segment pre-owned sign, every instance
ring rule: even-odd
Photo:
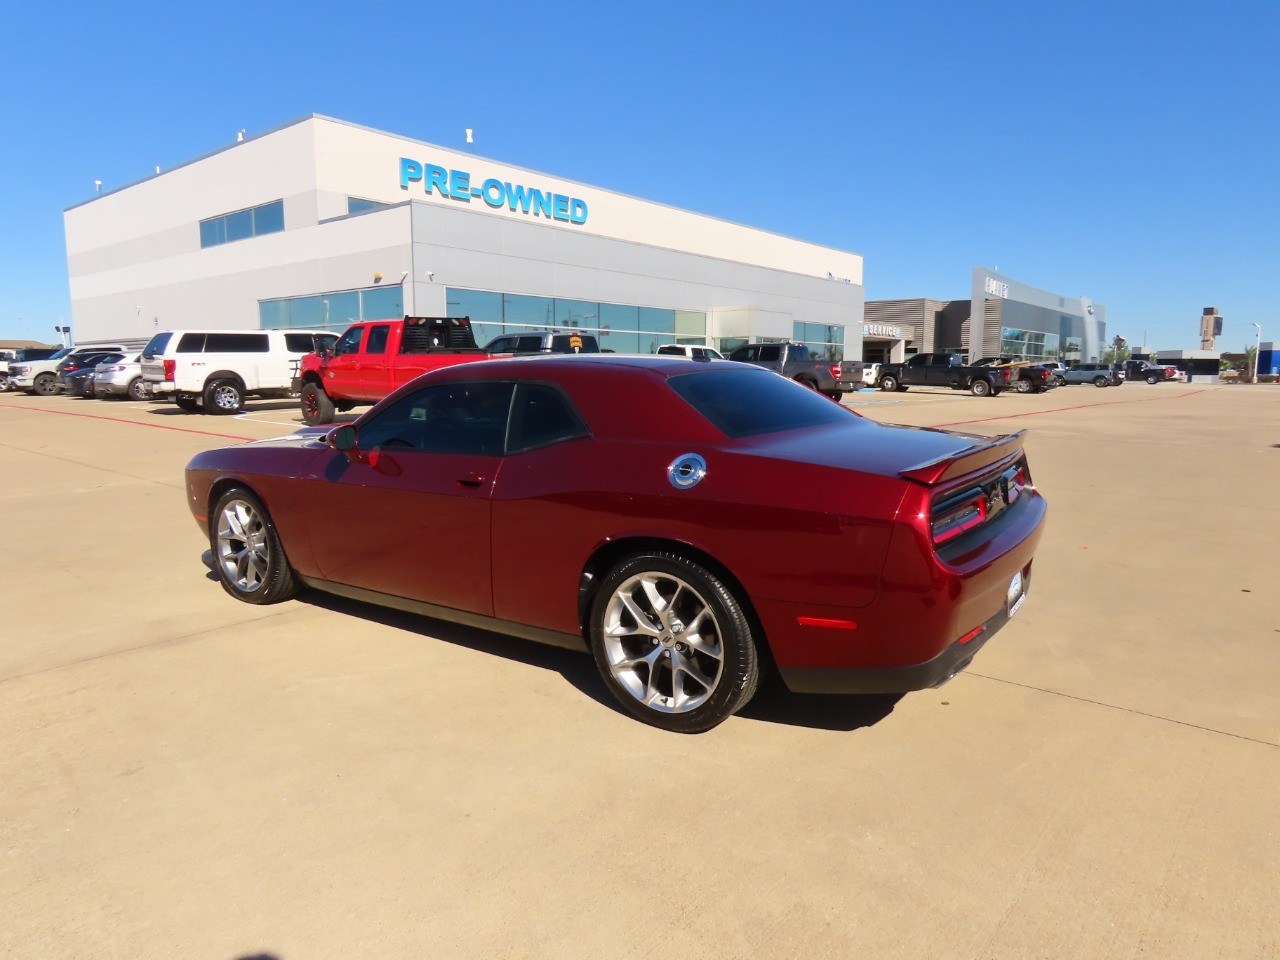
[[[401,189],[409,190],[411,184],[420,183],[426,195],[436,194],[452,200],[469,203],[474,199],[482,201],[492,209],[506,208],[513,212],[579,225],[588,221],[588,207],[584,200],[552,192],[530,188],[493,178],[486,179],[478,186],[473,186],[470,173],[402,157],[399,161]]]

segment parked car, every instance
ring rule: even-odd
[[[555,353],[562,354],[601,353],[597,340],[594,336],[577,332],[536,331],[519,334],[505,334],[490,341],[484,348],[486,355],[522,355]]]
[[[82,367],[70,372],[61,375],[62,391],[65,395],[91,399],[95,396],[93,389],[96,364]]]
[[[221,330],[164,331],[153,336],[142,352],[142,377],[147,395],[156,399],[171,399],[183,410],[225,415],[240,412],[246,398],[279,398],[291,396],[295,368],[304,355],[333,347],[337,335],[326,331],[283,329],[259,330]]]
[[[131,400],[144,400],[147,396],[143,386],[141,358],[141,352],[123,357],[118,361],[100,363],[95,369],[93,384],[94,395],[100,399],[126,397]]]
[[[60,361],[55,369],[59,379],[59,389],[69,393],[74,392],[70,377],[83,371],[87,371],[90,375],[99,363],[114,362],[123,358],[123,352],[88,352],[77,354],[73,354]],[[79,377],[74,386],[76,390],[82,389],[84,377]],[[93,395],[90,389],[89,397]]]
[[[62,386],[57,369],[60,362],[69,357],[89,353],[101,353],[109,351],[124,353],[126,348],[118,344],[102,344],[60,349],[45,358],[30,360],[10,364],[10,377],[13,387],[45,396],[56,394]]]
[[[1057,386],[1054,376],[1045,364],[1034,363],[1018,357],[1008,356],[994,356],[980,358],[974,362],[974,366],[1008,367],[1014,379],[1013,386],[1018,393],[1040,393]]]
[[[1146,360],[1129,359],[1124,362],[1125,380],[1130,381],[1144,380],[1147,384],[1156,384],[1171,380],[1176,370],[1170,366],[1162,366]]]
[[[1055,386],[1061,386],[1065,385],[1065,380],[1063,375],[1068,368],[1064,362],[1060,361],[1047,361],[1042,364],[1052,377],[1054,381]]]
[[[1009,367],[997,367],[966,365],[962,356],[948,353],[922,353],[909,358],[906,362],[882,364],[878,376],[877,387],[886,392],[903,391],[912,386],[929,386],[969,391],[976,396],[995,396],[1012,386],[1013,376]]]
[[[1123,385],[1125,376],[1122,366],[1118,364],[1096,363],[1083,363],[1068,368],[1062,375],[1065,383],[1070,384],[1080,384],[1091,383],[1098,387],[1117,386]]]
[[[697,360],[721,360],[725,359],[715,348],[705,344],[661,344],[656,351],[656,355],[667,356],[680,356]]]
[[[1025,598],[1046,509],[1027,466],[1022,433],[999,437],[880,425],[770,372],[739,363],[691,363],[680,358],[599,355],[509,359],[444,367],[401,388],[350,424],[199,453],[186,468],[186,501],[210,547],[215,574],[231,597],[256,605],[286,600],[301,586],[592,652],[606,686],[630,715],[668,730],[696,733],[720,723],[750,700],[766,662],[797,692],[901,692],[939,685],[953,675],[1019,610]]]
[[[367,321],[350,326],[331,349],[303,357],[292,386],[300,399],[303,421],[310,426],[331,423],[337,411],[348,411],[358,405],[376,403],[401,386],[427,372],[450,365],[486,360],[488,355],[476,346],[473,329],[468,317],[406,317],[402,319]]]
[[[881,366],[880,362],[864,363],[862,379],[863,386],[868,387],[875,387],[879,377]]]
[[[758,343],[745,345],[732,351],[727,359],[732,361],[752,364],[772,371],[838,401],[847,393],[860,388],[863,365],[861,361],[837,361],[814,358],[804,344],[788,343]]]

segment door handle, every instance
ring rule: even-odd
[[[482,485],[486,482],[486,478],[478,474],[472,473],[458,478],[456,482],[461,486],[470,487],[478,487]]]

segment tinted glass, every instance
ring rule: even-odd
[[[385,354],[389,335],[390,326],[385,324],[380,324],[370,328],[365,350],[366,354]]]
[[[187,333],[182,335],[179,341],[175,352],[180,353],[200,353],[204,350],[205,334],[201,333]]]
[[[226,241],[231,242],[247,238],[253,236],[252,210],[245,210],[226,215],[224,219],[226,226]]]
[[[154,335],[142,351],[143,357],[152,357],[163,353],[172,336],[172,332],[167,331]]]
[[[267,334],[209,333],[206,337],[204,352],[209,353],[269,353],[269,342]]]
[[[321,352],[327,350],[332,350],[337,340],[337,334],[314,334],[313,339],[315,352]]]
[[[360,292],[360,318],[365,320],[372,319],[397,319],[404,316],[403,293],[400,284],[388,287],[375,289],[367,289]]]
[[[767,345],[761,347],[759,351],[759,360],[763,362],[775,362],[779,360],[781,355],[781,349],[779,345]]]
[[[543,340],[542,335],[531,335],[527,336],[520,336],[514,340],[514,348],[510,347],[511,338],[508,338],[508,349],[513,349],[519,352],[539,352],[542,350]]]
[[[292,353],[310,353],[315,349],[312,335],[305,333],[286,333],[284,339],[286,351]]]
[[[596,353],[601,352],[594,338],[573,334],[564,334],[552,336],[551,347],[552,352],[561,353]]]
[[[283,201],[279,200],[256,207],[252,212],[253,216],[253,234],[259,235],[284,231]]]
[[[767,373],[740,369],[715,368],[709,370],[675,376],[667,380],[671,388],[727,436],[737,438],[785,431],[825,424],[846,423],[853,414],[846,408],[787,379]]]
[[[226,241],[224,221],[221,217],[200,222],[200,239],[202,248],[221,244]]]
[[[360,429],[358,443],[362,450],[411,450],[429,453],[499,456],[503,451],[513,385],[509,383],[484,382],[440,384],[406,395]]]
[[[334,356],[341,356],[358,352],[364,329],[363,327],[354,327],[347,331],[337,340],[333,350]]]
[[[512,411],[511,429],[508,440],[509,452],[519,452],[588,434],[586,428],[568,400],[556,390],[545,385],[527,384],[518,387]]]
[[[758,354],[759,347],[755,346],[745,346],[734,350],[730,355],[729,359],[736,361],[750,361],[755,359]]]
[[[350,196],[347,199],[348,214],[353,214],[371,210],[386,208],[389,204]]]

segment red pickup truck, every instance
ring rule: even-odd
[[[376,403],[407,382],[427,372],[461,363],[486,359],[488,355],[476,345],[470,321],[467,317],[406,317],[401,320],[375,320],[358,323],[348,328],[329,351],[304,356],[292,387],[300,395],[303,421],[312,426],[331,423],[336,411],[347,411],[359,404]]]

